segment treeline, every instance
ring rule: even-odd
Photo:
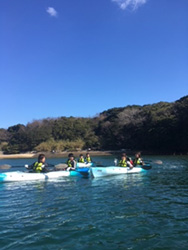
[[[57,119],[46,119],[30,123],[25,126],[21,124],[9,127],[7,130],[1,129],[0,134],[1,149],[5,154],[9,154],[22,152],[35,151],[58,151],[60,152],[66,150],[79,150],[83,148],[94,147],[99,147],[98,138],[95,134],[95,120],[87,118],[62,117]]]
[[[124,149],[139,150],[156,153],[188,153],[188,96],[186,96],[173,103],[161,102],[156,104],[140,106],[134,105],[121,108],[116,108],[110,109],[101,113],[96,118],[86,118],[64,117],[56,119],[46,119],[30,123],[25,126],[21,124],[9,127],[7,130],[0,128],[0,149],[6,154],[34,151],[53,151],[60,152],[66,150],[78,150],[90,148],[100,150],[117,150]]]

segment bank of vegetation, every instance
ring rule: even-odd
[[[96,117],[91,118],[62,117],[55,119],[44,119],[39,121],[35,121],[26,125],[19,124],[12,126],[7,129],[0,129],[0,149],[5,154],[9,154],[33,151],[47,151],[58,152],[76,150],[80,150],[89,148],[99,150],[119,150],[123,149],[140,150],[147,152],[171,154],[174,153],[188,153],[188,96],[186,96],[173,103],[161,102],[154,104],[141,106],[135,105],[118,108],[113,108],[101,113]]]

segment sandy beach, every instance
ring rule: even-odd
[[[0,159],[15,159],[32,158],[37,158],[40,153],[44,153],[45,154],[47,158],[52,158],[67,157],[69,153],[73,153],[77,158],[79,155],[79,154],[83,154],[84,155],[89,152],[91,155],[92,156],[110,155],[114,153],[111,151],[86,151],[82,150],[84,151],[76,151],[66,152],[56,153],[46,152],[30,153],[12,154],[7,155],[5,154],[0,154]]]
[[[22,154],[9,154],[11,155],[0,154],[0,159],[14,159],[29,158],[35,158],[36,154],[29,153],[26,153]]]

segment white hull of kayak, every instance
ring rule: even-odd
[[[127,167],[110,166],[108,167],[92,167],[91,170],[91,175],[94,177],[103,177],[113,175],[126,174],[130,174],[144,172],[146,171],[140,167],[135,167],[131,169]]]
[[[92,161],[91,163],[82,163],[78,162],[76,166],[78,167],[76,168],[86,168],[94,166],[93,165]]]
[[[0,182],[4,182],[21,181],[27,181],[42,180],[55,179],[67,176],[71,176],[70,175],[71,172],[67,171],[56,171],[45,173],[29,173],[18,171],[13,171],[15,172],[11,172],[1,173],[0,176]]]

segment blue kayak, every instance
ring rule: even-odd
[[[70,176],[89,176],[90,171],[90,167],[86,168],[88,167],[81,167],[83,168],[78,168],[75,170],[70,171]]]

